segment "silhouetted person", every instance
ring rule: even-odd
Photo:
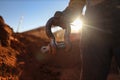
[[[115,56],[117,62],[119,67],[120,67],[120,0],[70,0],[70,2],[67,8],[61,12],[60,11],[60,16],[58,16],[57,23],[59,26],[63,26],[66,24],[68,24],[75,20],[77,17],[82,16],[82,10],[85,5],[87,6],[86,15],[85,13],[84,19],[85,17],[84,24],[82,29],[81,40],[81,48],[82,64],[81,79],[79,80],[106,80],[108,75],[111,63],[112,57],[113,56]],[[58,10],[56,13],[58,14]]]

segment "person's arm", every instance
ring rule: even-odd
[[[70,0],[68,7],[67,6],[63,12],[65,14],[67,13],[65,12],[70,13],[80,13],[81,15],[82,11],[82,10],[86,3],[86,0]]]
[[[65,42],[64,40],[66,47],[66,51],[69,51],[71,47],[69,38],[70,36],[71,31],[70,24],[71,23],[78,17],[80,17],[82,14],[82,10],[85,4],[86,4],[86,0],[70,0],[69,4],[67,8],[64,9],[66,10],[60,11],[56,11],[56,12],[53,17],[49,19],[46,25],[46,33],[48,37],[49,37],[51,41],[50,44],[53,44],[50,46],[54,46],[52,47],[53,51],[53,53],[52,51],[53,54],[56,49],[56,47],[57,47],[55,38],[51,30],[52,24],[54,26],[58,26],[64,29],[65,29],[65,36],[64,34]]]
[[[73,22],[76,18],[81,16],[82,14],[83,7],[86,5],[86,0],[70,0],[69,5],[60,13],[62,13],[60,17],[59,15],[59,23],[61,24],[59,24],[63,29],[65,26],[65,24],[69,24]],[[58,12],[58,11],[57,10],[57,12]]]

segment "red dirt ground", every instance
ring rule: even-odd
[[[44,28],[39,28],[37,29],[36,29],[22,33],[15,33],[14,35],[15,39],[13,40],[12,41],[11,47],[4,47],[0,46],[0,80],[79,80],[80,76],[80,70],[81,66],[80,57],[80,46],[78,45],[80,41],[79,35],[77,34],[72,34],[71,37],[72,45],[73,47],[70,52],[66,52],[62,49],[59,49],[56,54],[53,55],[48,53],[41,53],[40,48],[41,50],[41,47],[46,45],[49,43],[49,39],[46,37],[45,33]],[[112,67],[109,75],[108,80],[120,80],[120,75],[118,74],[117,73],[115,67]]]

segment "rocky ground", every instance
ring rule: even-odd
[[[4,47],[0,46],[0,80],[79,80],[80,76],[80,70],[81,66],[80,57],[80,49],[79,51],[80,45],[78,45],[80,41],[79,36],[81,35],[76,34],[72,34],[71,36],[72,42],[72,46],[75,47],[70,50],[72,51],[66,52],[65,53],[64,49],[59,49],[56,54],[52,55],[54,54],[44,53],[44,54],[40,52],[41,47],[46,45],[49,43],[49,39],[46,36],[44,30],[44,28],[40,28],[21,33],[14,33],[14,38],[11,43],[11,46],[9,47]],[[115,67],[115,63],[113,61],[114,65],[111,67],[111,71],[109,75],[108,80],[120,80],[120,76],[117,72]]]

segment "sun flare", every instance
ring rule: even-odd
[[[71,24],[71,31],[72,33],[76,33],[80,32],[81,28],[82,28],[82,24],[83,24],[81,20],[78,18],[73,22]]]

